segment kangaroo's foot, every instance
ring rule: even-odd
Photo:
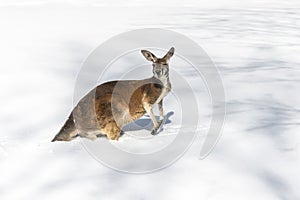
[[[111,132],[107,134],[108,139],[113,140],[118,140],[120,136],[120,131],[116,132]]]
[[[116,122],[112,121],[112,122],[106,124],[104,128],[100,131],[103,133],[107,136],[108,139],[113,140],[118,140],[120,136],[121,130],[117,125]]]
[[[163,121],[165,120],[161,120],[158,122],[158,126],[154,127],[151,132],[152,135],[157,135],[160,131],[162,127]]]
[[[107,130],[107,134],[106,134],[108,139],[113,140],[118,140],[120,136],[121,132],[121,130],[116,126],[115,126],[112,128],[108,131]]]

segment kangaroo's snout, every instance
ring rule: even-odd
[[[155,73],[159,76],[163,75],[162,74],[162,71],[160,70],[155,70]]]

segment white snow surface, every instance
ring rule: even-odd
[[[96,1],[92,0],[62,1],[34,1],[9,0],[0,2],[0,53],[1,57],[0,78],[1,91],[0,134],[0,200],[39,199],[168,199],[247,200],[300,200],[300,144],[300,102],[300,67],[300,1],[221,1],[217,0],[207,1],[144,1]],[[87,153],[78,139],[68,143],[50,142],[63,124],[73,106],[72,96],[77,75],[84,60],[97,46],[111,37],[125,31],[148,27],[170,29],[186,35],[197,42],[207,52],[218,68],[222,77],[226,95],[226,120],[220,140],[209,156],[200,161],[199,156],[203,134],[199,135],[184,156],[168,168],[152,173],[137,175],[121,173],[104,166]],[[129,151],[137,151],[144,145],[146,152],[167,144],[175,137],[172,130],[177,128],[180,118],[175,111],[168,126],[167,131],[157,136],[156,143],[126,136],[116,145]],[[200,128],[204,133],[209,125],[210,109],[209,99],[205,90],[200,88],[199,93],[200,101],[198,106],[202,112],[202,123]],[[167,111],[177,106],[171,95],[165,99],[170,103],[166,107]],[[194,76],[186,69],[181,69],[188,80]]]

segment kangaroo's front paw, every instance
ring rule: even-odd
[[[157,129],[154,128],[151,132],[151,135],[157,135],[158,133]]]
[[[152,135],[157,135],[160,131],[162,124],[163,120],[161,120],[158,122],[158,126],[153,128],[153,130],[151,132]]]

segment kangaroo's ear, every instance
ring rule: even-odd
[[[175,49],[176,48],[172,47],[163,58],[165,61],[169,61],[172,56],[173,56]]]
[[[157,61],[157,57],[149,51],[145,50],[141,50],[141,52],[148,61],[155,62]]]

